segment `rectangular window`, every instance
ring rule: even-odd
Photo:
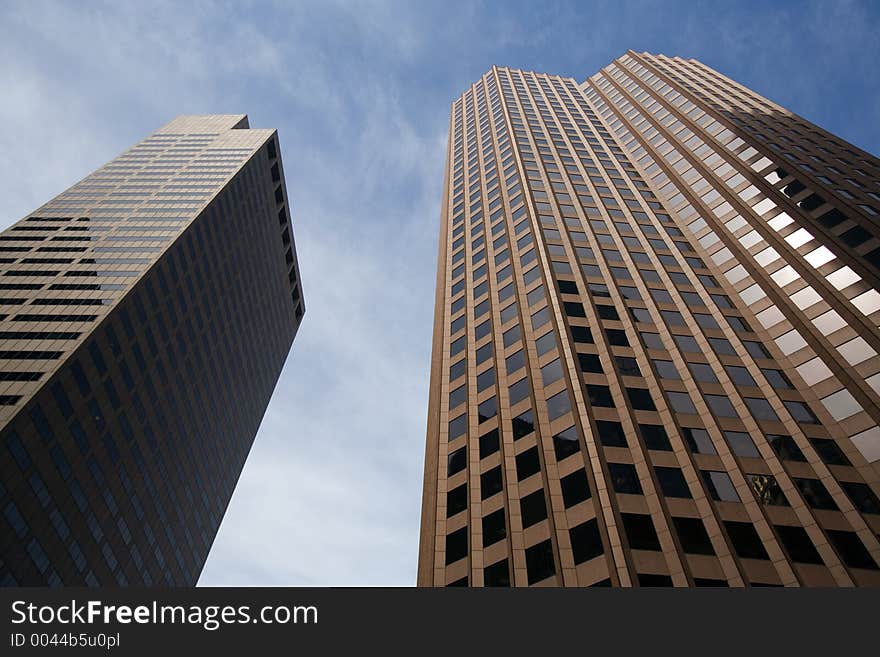
[[[662,492],[667,497],[691,499],[692,495],[682,472],[679,468],[655,466],[654,470]]]
[[[641,495],[643,492],[635,467],[633,465],[625,463],[609,463],[608,468],[612,486],[615,492],[619,493]]]

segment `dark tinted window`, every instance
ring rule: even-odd
[[[603,547],[597,519],[593,519],[574,527],[569,530],[571,544],[574,563],[579,564],[587,561],[603,553]]]
[[[605,331],[609,344],[617,346],[629,346],[628,340],[624,331],[619,329],[606,329]]]
[[[794,482],[804,498],[810,507],[815,509],[834,510],[838,509],[837,505],[823,484],[818,479],[794,478]]]
[[[693,337],[686,335],[675,335],[674,339],[680,350],[685,353],[701,353],[701,350],[696,341]]]
[[[726,396],[718,395],[705,395],[705,399],[713,413],[719,417],[734,418],[738,417],[736,411],[730,401]]]
[[[475,340],[479,341],[479,340],[487,335],[491,332],[491,320],[487,320],[476,327],[475,332]]]
[[[622,513],[621,516],[629,544],[632,549],[660,551],[661,547],[652,521],[650,516],[642,514]]]
[[[662,310],[661,315],[667,324],[672,327],[681,326],[685,326],[684,320],[681,314],[676,311]]]
[[[610,389],[608,386],[589,384],[585,386],[588,398],[591,405],[601,407],[614,407],[614,403]]]
[[[767,439],[778,456],[783,460],[802,462],[806,462],[806,458],[792,437],[787,435],[767,435]]]
[[[446,536],[446,565],[450,564],[466,556],[468,549],[468,541],[467,526],[451,533]]]
[[[605,446],[620,447],[627,447],[624,431],[621,423],[613,421],[596,420],[596,427],[600,443]]]
[[[726,318],[731,327],[737,332],[749,332],[752,330],[746,321],[742,318],[738,316],[728,315]]]
[[[729,476],[726,472],[718,471],[701,471],[706,486],[711,498],[717,501],[729,501],[736,502],[740,501],[738,494]]]
[[[481,477],[481,499],[485,499],[501,491],[503,487],[502,478],[502,468],[498,466],[480,475]]]
[[[759,458],[760,454],[748,434],[744,432],[732,431],[724,431],[723,436],[733,452],[737,455],[743,457],[748,457]]]
[[[777,420],[779,419],[768,400],[761,398],[754,398],[746,397],[744,400],[749,410],[753,417],[759,420]]]
[[[576,284],[572,281],[562,280],[557,281],[560,292],[568,294],[578,294],[578,289]]]
[[[520,503],[520,507],[522,518],[523,528],[531,526],[547,518],[547,513],[545,500],[543,490],[539,490],[521,498]]]
[[[467,485],[463,484],[447,492],[447,518],[467,509]]]
[[[578,435],[575,427],[573,426],[560,432],[553,437],[554,448],[557,461],[560,461],[567,457],[580,451]]]
[[[640,424],[639,429],[648,450],[669,451],[673,451],[669,441],[668,436],[664,427],[660,425]]]
[[[464,414],[455,418],[449,422],[449,428],[448,432],[450,441],[464,434],[467,429],[467,418],[466,414]]]
[[[502,309],[500,315],[502,324],[504,324],[516,317],[518,308],[515,302]],[[510,285],[499,293],[499,298],[502,300],[506,298],[505,291],[512,293],[514,286]]]
[[[520,350],[507,357],[505,361],[507,374],[512,374],[525,366],[525,355],[524,350],[520,349]]]
[[[826,530],[829,538],[839,554],[844,563],[851,568],[860,568],[864,569],[877,570],[878,566],[855,532],[836,530]]]
[[[589,354],[579,353],[577,354],[581,371],[593,373],[603,373],[603,369],[599,357],[594,354]]]
[[[487,587],[506,587],[510,586],[508,559],[504,559],[489,566],[484,569],[484,585]]]
[[[552,421],[564,415],[571,410],[570,399],[566,389],[547,399],[547,404],[548,418]]]
[[[770,354],[762,344],[754,341],[743,341],[743,344],[749,354],[754,358],[770,358]]]
[[[509,387],[509,394],[510,404],[513,405],[526,398],[530,392],[528,377],[526,377],[516,382]]]
[[[491,368],[477,375],[477,391],[480,392],[495,384],[495,371]]]
[[[541,368],[542,381],[544,386],[548,386],[562,378],[563,374],[562,367],[560,359],[557,358]]]
[[[647,309],[643,308],[635,307],[631,307],[627,309],[635,322],[646,323],[654,323],[650,313]]]
[[[466,363],[467,361],[463,359],[463,360],[457,362],[450,366],[450,381],[453,381],[466,372]]]
[[[783,547],[791,560],[795,562],[815,564],[822,564],[823,562],[819,554],[809,536],[804,528],[797,526],[788,526],[776,525],[775,529],[779,537]]]
[[[697,518],[687,518],[676,517],[671,518],[680,542],[685,553],[694,554],[714,555],[715,552],[708,534],[702,521]]]
[[[689,414],[696,414],[696,410],[688,393],[676,391],[665,391],[671,407],[676,413]]]
[[[578,326],[572,326],[571,330],[574,341],[580,343],[592,344],[594,342],[591,331],[588,327]]]
[[[637,410],[643,410],[652,411],[656,410],[655,405],[649,391],[650,390],[637,388],[626,388],[627,395],[633,408]]]
[[[615,361],[618,369],[622,375],[642,377],[642,375],[635,358],[626,356],[615,356]]]
[[[811,438],[810,441],[824,463],[832,465],[837,465],[850,466],[851,463],[834,440],[822,439],[815,439]]]
[[[711,315],[697,313],[693,315],[699,326],[710,329],[719,328],[719,325]]]
[[[818,419],[804,402],[784,400],[783,403],[785,407],[795,420],[800,423],[809,424],[820,424]]]
[[[499,433],[497,428],[479,437],[479,448],[480,458],[482,459],[499,450]]]
[[[851,482],[840,482],[843,489],[850,498],[857,509],[863,513],[880,514],[880,501],[877,496],[869,486],[863,483]]]
[[[570,507],[580,502],[590,498],[591,494],[586,473],[584,469],[580,469],[564,477],[560,480],[564,504],[566,508]]]
[[[520,339],[521,333],[521,329],[519,325],[515,325],[509,329],[504,332],[502,337],[504,346],[509,347]]]
[[[532,290],[527,294],[527,303],[530,307],[545,299],[544,287],[540,285]]]
[[[640,573],[637,575],[639,586],[642,587],[673,587],[673,582],[671,577],[667,575],[653,574]]]
[[[697,428],[682,428],[682,434],[691,451],[695,453],[710,454],[716,454],[716,451],[709,435],[705,429]]]
[[[661,379],[676,380],[680,380],[681,376],[672,361],[664,360],[653,360],[653,363],[658,375]]]
[[[710,366],[703,363],[688,363],[688,367],[690,370],[696,381],[705,382],[716,383],[718,380]]]
[[[554,334],[552,331],[536,339],[536,349],[539,356],[549,352],[556,347]]]
[[[729,587],[729,583],[725,580],[708,578],[694,578],[694,583],[695,587]]]
[[[728,355],[736,355],[736,353],[729,341],[723,338],[709,338],[708,341],[715,352],[719,354]]]
[[[447,476],[451,476],[466,468],[467,464],[467,447],[463,447],[450,453],[447,458]]]
[[[534,421],[531,409],[512,419],[512,427],[515,441],[528,435],[534,431]]]
[[[467,397],[467,385],[463,385],[451,391],[449,395],[449,409],[452,410],[465,401]]]
[[[773,369],[763,369],[761,370],[771,387],[775,389],[788,389],[793,387],[784,373],[779,370]]]
[[[555,574],[555,567],[551,541],[548,539],[525,550],[526,561],[528,580],[528,584],[533,584]]]
[[[516,463],[517,477],[520,481],[536,473],[540,472],[541,466],[537,447],[532,447],[516,455]]]
[[[483,422],[497,415],[497,398],[494,396],[479,404],[478,409],[478,414],[479,422]]]
[[[613,306],[603,305],[598,305],[596,306],[598,317],[602,319],[613,320],[618,320],[619,316],[616,310]]]
[[[749,372],[745,367],[741,367],[738,365],[725,365],[724,368],[731,380],[738,385],[745,386],[751,386],[756,385],[754,380]]]
[[[682,472],[679,468],[655,466],[654,469],[663,494],[668,497],[689,499],[692,498],[689,488]]]
[[[482,522],[483,546],[486,547],[506,538],[506,531],[505,514],[504,509],[500,509],[483,517]]]
[[[769,558],[757,532],[751,523],[730,521],[725,521],[724,524],[732,544],[737,555],[742,558],[763,559],[769,559]]]
[[[624,463],[608,463],[609,474],[613,488],[617,493],[632,494],[642,494],[642,490],[636,470],[633,465]]]

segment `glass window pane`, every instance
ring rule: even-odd
[[[749,435],[745,432],[731,431],[724,431],[723,436],[733,452],[737,455],[742,457],[759,458],[760,454]]]
[[[730,478],[726,472],[714,471],[701,471],[706,485],[710,495],[715,501],[727,501],[738,502],[740,499]]]

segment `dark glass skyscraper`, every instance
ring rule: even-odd
[[[181,116],[0,234],[0,508],[0,582],[4,585],[195,585],[305,310],[276,131],[250,128],[245,115]]]
[[[495,67],[452,104],[438,269],[418,583],[435,586],[879,586],[880,552],[880,160],[693,60],[630,52],[586,81]]]

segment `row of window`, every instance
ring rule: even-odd
[[[702,521],[698,518],[672,517],[672,526],[684,554],[715,556],[716,551]],[[787,555],[793,562],[822,565],[823,561],[806,531],[800,526],[774,525],[773,529]],[[723,521],[724,528],[736,555],[743,559],[770,560],[763,542],[751,522]],[[604,548],[598,522],[594,519],[571,528],[568,533],[573,560],[576,566],[604,554]],[[852,568],[876,570],[878,566],[854,532],[839,530],[826,530],[826,534],[846,565]],[[630,547],[635,550],[661,551],[661,544],[650,515],[631,513],[621,513],[623,529]],[[525,549],[528,585],[532,585],[556,574],[552,542],[548,539]],[[465,527],[446,535],[446,562],[448,566],[468,555],[468,531]],[[505,559],[485,567],[484,573],[484,586],[510,586],[509,562]],[[503,509],[483,518],[484,541],[504,533]],[[669,576],[639,574],[638,581],[641,586],[672,586]],[[725,586],[726,582],[704,581],[694,584]],[[468,585],[465,579],[452,585]]]

